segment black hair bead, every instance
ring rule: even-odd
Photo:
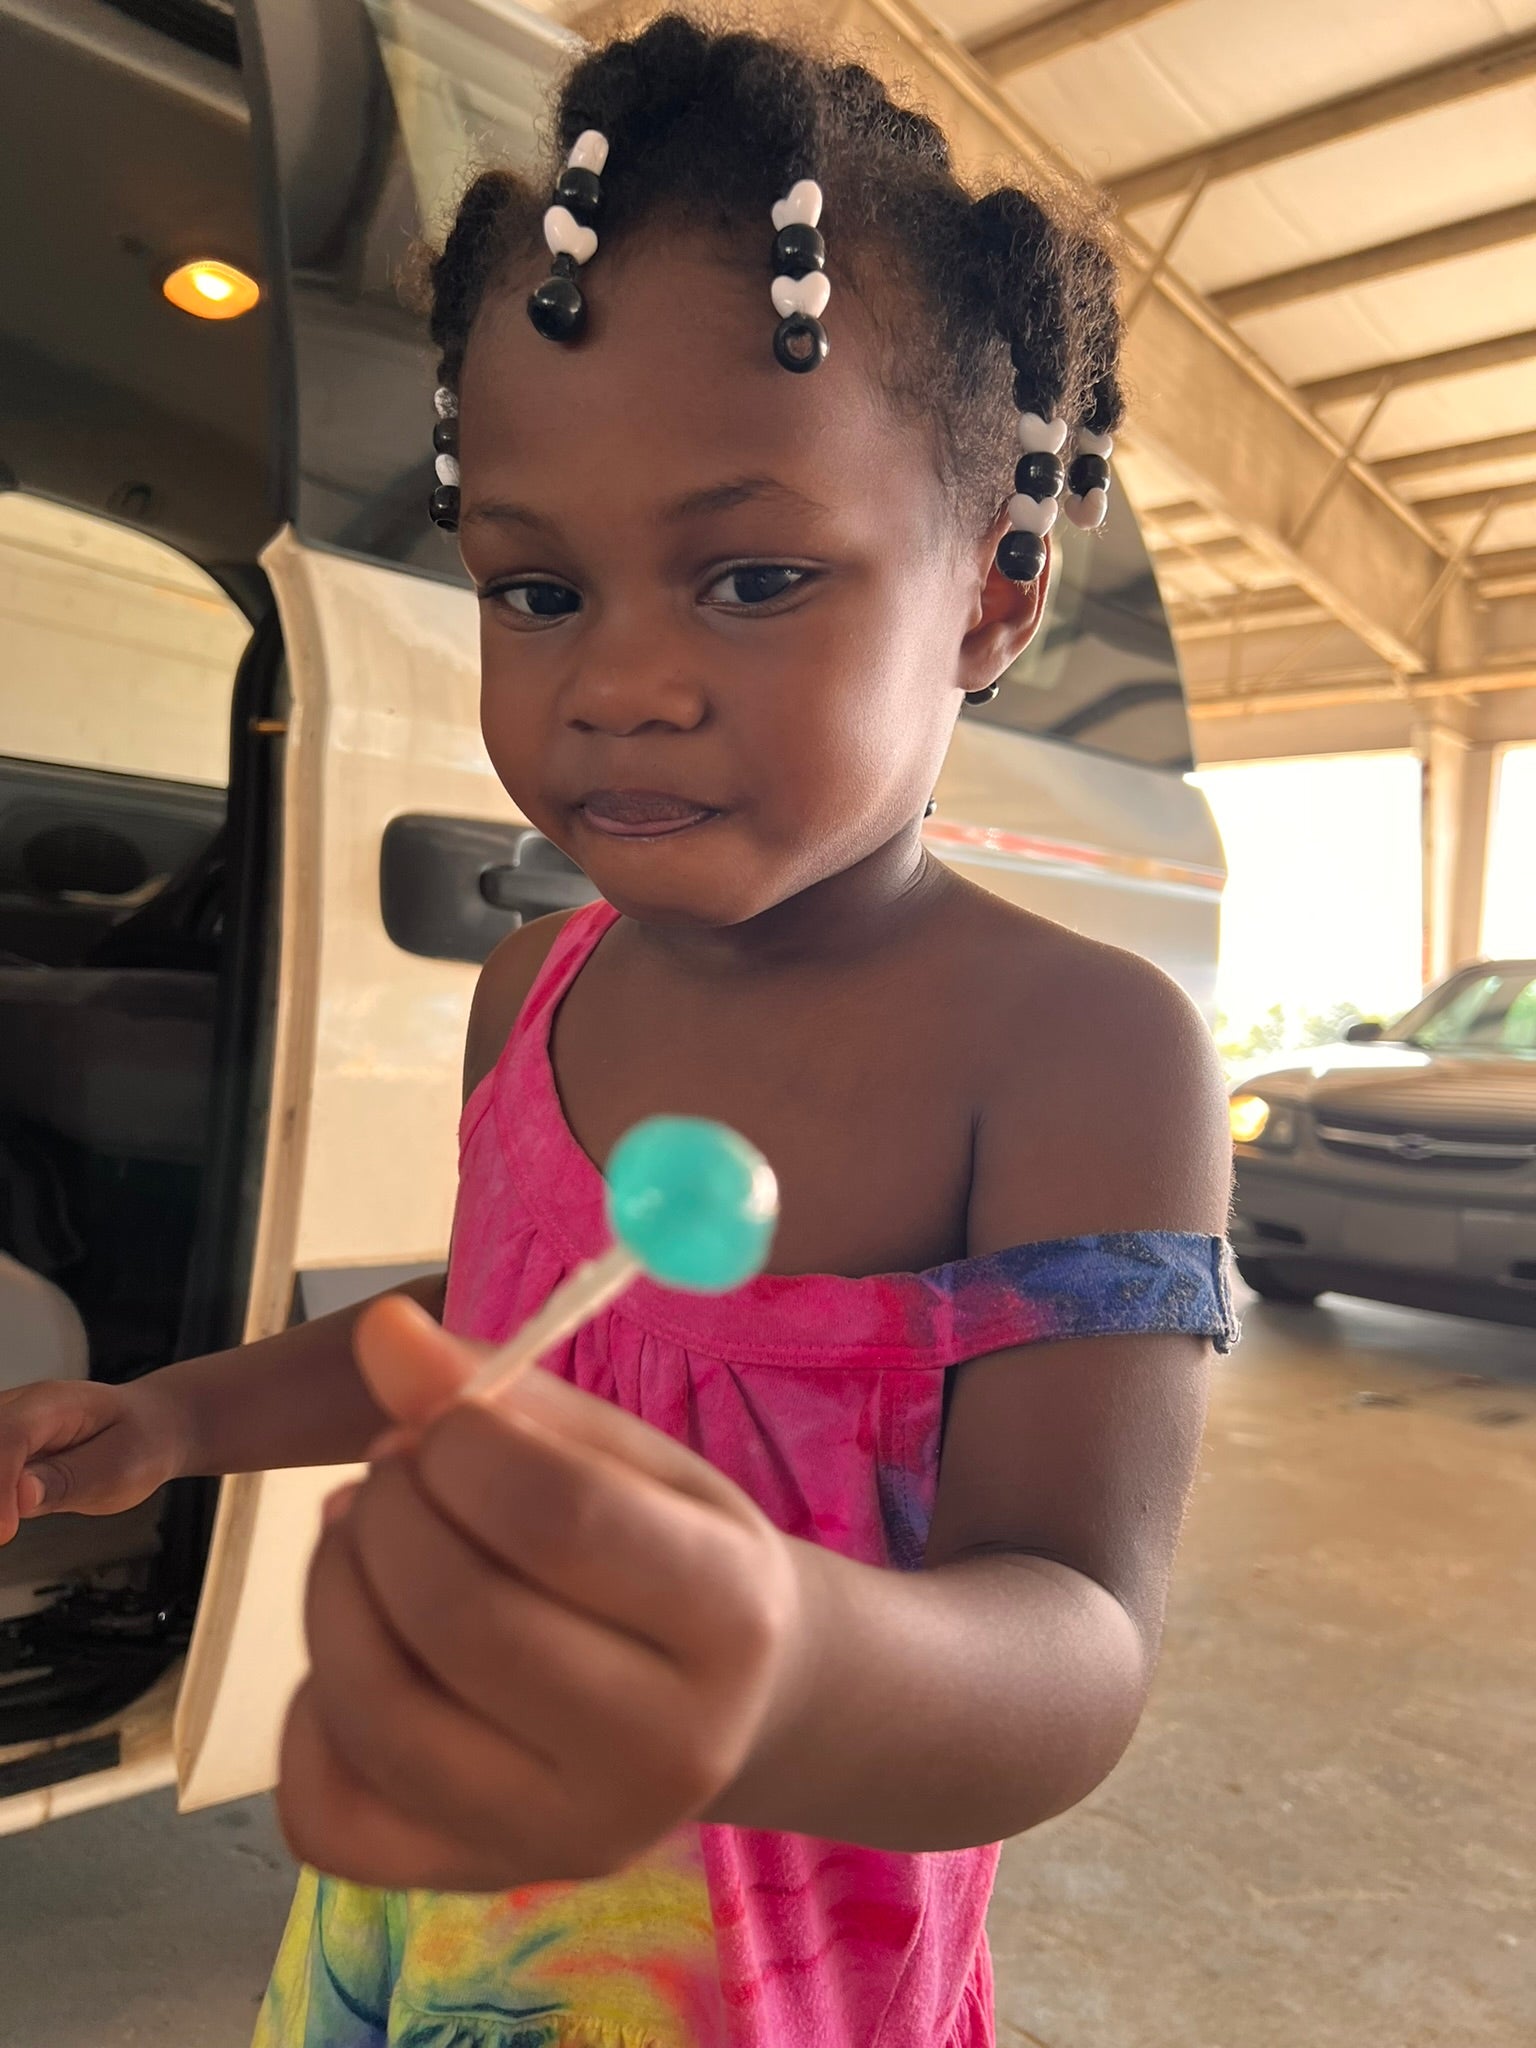
[[[1047,556],[1046,544],[1043,538],[1030,532],[1013,530],[1004,535],[997,550],[996,563],[1002,574],[1015,583],[1033,582],[1044,568]]]
[[[1066,478],[1063,464],[1059,456],[1045,450],[1025,454],[1016,465],[1014,482],[1015,492],[1039,501],[1060,495]]]
[[[457,455],[458,449],[458,424],[456,416],[436,419],[433,430],[433,445],[435,452],[442,454]]]
[[[1079,454],[1073,459],[1068,476],[1069,489],[1075,496],[1083,497],[1096,488],[1108,488],[1110,480],[1110,466],[1107,458],[1092,454]]]
[[[444,531],[453,532],[458,530],[460,510],[460,490],[456,485],[440,484],[434,488],[429,501],[429,515],[433,523]]]
[[[826,254],[824,240],[818,229],[803,223],[791,223],[777,233],[773,247],[773,273],[795,279],[825,270]]]
[[[577,338],[584,324],[586,307],[582,293],[572,277],[556,274],[537,287],[530,296],[527,308],[530,320],[539,333],[550,340],[564,342]],[[556,265],[563,259],[556,257]]]
[[[601,182],[597,172],[577,166],[568,166],[560,175],[555,192],[555,201],[565,207],[581,225],[592,226],[599,214],[601,202]]]
[[[819,320],[806,315],[796,314],[781,321],[774,334],[773,347],[776,359],[783,368],[798,374],[814,370],[827,357],[829,344],[825,330]]]

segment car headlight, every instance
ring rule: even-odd
[[[1234,1095],[1229,1102],[1229,1123],[1234,1142],[1275,1150],[1290,1150],[1296,1142],[1296,1114],[1290,1106],[1276,1103],[1261,1095],[1245,1091]]]

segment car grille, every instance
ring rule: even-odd
[[[1334,1117],[1315,1126],[1318,1142],[1331,1151],[1363,1160],[1368,1159],[1419,1170],[1510,1171],[1536,1164],[1536,1136],[1517,1133],[1497,1136],[1485,1131],[1451,1130],[1426,1131]]]

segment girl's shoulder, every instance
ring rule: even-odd
[[[500,941],[482,966],[471,1007],[466,1037],[462,1097],[466,1103],[480,1082],[494,1068],[528,996],[567,925],[581,912],[569,909],[532,920]]]
[[[967,1009],[978,1095],[972,1217],[973,1248],[987,1251],[1034,1238],[1055,1238],[1115,1229],[1166,1229],[1223,1234],[1230,1192],[1230,1144],[1224,1079],[1209,1026],[1185,990],[1146,958],[993,899],[972,907],[973,927],[960,940],[963,972],[976,996]]]

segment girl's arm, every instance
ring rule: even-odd
[[[937,1503],[924,1573],[877,1572],[804,1544],[793,1546],[804,1607],[803,1652],[746,1767],[712,1810],[714,1818],[890,1847],[933,1849],[980,1843],[1027,1828],[1075,1804],[1110,1772],[1136,1728],[1157,1658],[1170,1571],[1202,1435],[1209,1347],[1194,1338],[1125,1336],[1011,1350],[962,1367],[948,1419]],[[1224,1088],[1206,1028],[1181,993],[1145,964],[1116,954],[1099,965],[1105,985],[1077,992],[1054,1111],[1032,1098],[1025,1126],[1004,1095],[989,1107],[978,1136],[972,1216],[972,1250],[1111,1229],[1174,1229],[1221,1235],[1227,1226],[1231,1165]]]
[[[1161,1337],[1084,1341],[997,1354],[967,1367],[948,1422],[940,1511],[924,1572],[906,1574],[860,1565],[810,1544],[794,1544],[803,1629],[793,1671],[746,1766],[708,1818],[909,1851],[960,1848],[1016,1834],[1076,1804],[1109,1774],[1135,1731],[1154,1668],[1167,1571],[1198,1445],[1206,1374],[1205,1346],[1198,1340]],[[1103,1484],[1094,1528],[1083,1530],[1084,1509],[1060,1498],[1076,1481]],[[999,1513],[980,1508],[1006,1464],[1017,1494]],[[1042,1375],[1071,1383],[1043,1398]]]

